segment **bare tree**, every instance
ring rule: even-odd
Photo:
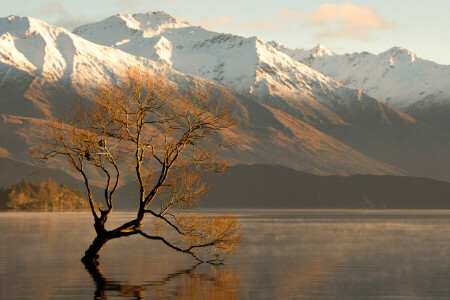
[[[209,88],[193,87],[181,97],[165,78],[133,68],[128,70],[124,81],[101,88],[97,91],[93,106],[73,105],[73,116],[51,123],[48,140],[32,149],[32,154],[42,163],[55,156],[63,156],[75,170],[79,172],[84,180],[94,221],[96,236],[82,259],[85,264],[98,264],[100,252],[107,242],[113,239],[135,235],[158,241],[177,251],[189,254],[199,261],[223,260],[225,255],[236,250],[241,238],[235,216],[224,216],[208,217],[196,214],[175,214],[172,209],[194,206],[198,197],[207,193],[207,187],[202,180],[202,172],[207,171],[222,173],[227,165],[215,158],[216,152],[225,145],[219,132],[232,126],[233,121],[229,113],[229,99],[223,92],[214,98]],[[121,180],[128,173],[136,180],[139,193],[139,206],[136,217],[114,229],[106,230],[105,225],[114,209],[114,195],[118,188]],[[92,192],[92,180],[104,179],[104,193],[105,209],[101,209],[95,204]],[[153,226],[151,232],[143,232],[143,221],[146,216],[152,216]],[[210,259],[204,258],[207,253]]]

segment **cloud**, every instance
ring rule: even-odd
[[[292,9],[279,11],[278,13],[267,19],[237,20],[227,15],[222,14],[213,18],[198,20],[197,24],[209,29],[226,31],[241,30],[258,33],[280,32],[305,30],[305,27],[312,27],[317,29],[317,39],[342,39],[357,40],[365,42],[369,41],[375,37],[376,31],[382,31],[391,29],[396,27],[396,23],[386,21],[382,16],[369,6],[359,6],[349,3],[336,4],[332,3],[326,3],[309,12],[296,10]]]
[[[49,2],[38,7],[32,8],[31,15],[38,18],[43,19],[57,26],[65,28],[69,30],[73,30],[74,28],[83,24],[89,23],[94,20],[82,15],[72,15],[63,7],[61,3],[57,2]]]
[[[67,13],[66,11],[60,3],[56,2],[52,2],[44,4],[42,6],[35,8],[32,10],[32,14],[37,15],[49,17],[55,15],[63,15]]]
[[[290,10],[285,10],[278,13],[278,18],[288,19],[297,21],[317,27],[319,30],[318,36],[322,38],[339,38],[364,41],[368,41],[373,38],[373,32],[376,30],[386,30],[395,28],[396,24],[393,22],[388,22],[383,19],[381,15],[368,6],[359,6],[349,3],[338,4],[328,3],[320,6],[315,10],[309,13]]]

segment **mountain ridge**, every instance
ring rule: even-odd
[[[152,61],[128,54],[120,50],[95,44],[63,30],[49,26],[34,33],[35,38],[39,39],[41,34],[46,44],[41,44],[41,49],[36,49],[46,64],[54,63],[59,67],[49,68],[21,69],[22,64],[15,64],[13,60],[4,59],[0,65],[0,73],[2,85],[0,91],[0,109],[2,125],[0,129],[2,154],[23,162],[30,158],[27,149],[30,145],[37,143],[39,137],[45,136],[45,125],[51,118],[59,116],[58,107],[70,112],[70,102],[76,99],[81,99],[83,103],[90,103],[93,92],[97,86],[110,81],[120,80],[128,66],[139,66],[150,72],[165,74],[181,93],[192,84],[205,87],[210,86],[215,93],[225,88],[203,78],[184,74]],[[251,163],[266,162],[277,164],[289,164],[296,168],[310,170],[317,173],[336,173],[340,174],[373,172],[379,174],[386,173],[401,174],[401,169],[368,157],[309,125],[300,120],[294,119],[285,113],[269,107],[248,96],[229,90],[235,104],[233,114],[237,119],[238,126],[223,134],[237,137],[241,140],[238,146],[222,154],[233,163],[237,163],[246,161]],[[68,69],[65,56],[58,52],[65,48],[59,45],[59,35],[72,38],[71,44],[75,45],[74,55],[70,57],[72,63]],[[15,45],[19,43],[23,45],[29,42],[28,38],[22,35],[9,42],[10,49],[25,62],[29,61]],[[44,60],[50,57],[60,57],[58,61]],[[59,166],[55,162],[52,167]],[[64,169],[70,174],[70,170]]]
[[[450,80],[450,66],[440,64],[421,58],[412,51],[402,47],[393,47],[376,55],[368,52],[326,55],[320,56],[306,56],[302,54],[307,50],[299,49],[292,50],[284,46],[279,46],[274,43],[280,51],[322,73],[350,87],[362,90],[369,95],[414,117],[450,133],[450,122],[447,116],[450,112],[450,88],[448,84]]]
[[[359,91],[348,88],[336,81],[292,59],[257,37],[248,38],[212,32],[183,23],[177,27],[153,26],[150,20],[151,32],[134,34],[134,42],[120,43],[121,33],[115,37],[118,41],[112,46],[99,45],[67,31],[48,25],[33,34],[32,40],[22,34],[12,38],[10,33],[2,34],[0,48],[0,112],[3,118],[1,152],[21,160],[27,159],[26,149],[41,132],[37,128],[47,120],[58,115],[56,107],[60,105],[69,110],[71,100],[80,99],[85,103],[92,101],[92,93],[99,84],[119,80],[128,66],[138,66],[148,71],[166,75],[181,93],[193,83],[203,87],[212,86],[215,91],[227,89],[233,98],[238,127],[224,134],[240,138],[241,144],[223,154],[234,164],[245,162],[280,164],[320,174],[344,174],[363,173],[386,174],[411,174],[450,179],[449,153],[450,141],[447,135],[431,128]],[[211,74],[205,78],[192,73],[187,75],[173,67],[182,63],[200,66],[203,59],[207,64],[202,72]],[[152,52],[142,56],[124,51],[126,47],[139,46],[139,52],[147,49],[153,44]],[[422,153],[420,163],[411,163],[425,145],[430,150]],[[228,74],[233,83],[242,85],[242,89],[227,87]],[[44,61],[43,68],[30,68],[34,61]],[[34,58],[28,53],[30,45],[35,46]],[[33,39],[42,40],[46,43],[36,44]],[[245,70],[249,60],[253,68]],[[155,27],[164,34],[152,32]],[[28,132],[35,132],[34,136],[27,136]],[[155,14],[145,14],[148,18]]]
[[[222,175],[213,174],[206,176],[205,180],[211,187],[207,195],[198,201],[198,207],[230,209],[238,208],[293,209],[435,209],[449,209],[448,195],[450,191],[450,183],[419,177],[379,175],[321,176],[299,171],[286,167],[261,164],[254,165],[238,165],[232,166]],[[134,190],[134,185],[130,183],[118,190],[118,196],[121,200],[119,205],[123,209],[133,209],[136,205],[137,194]]]
[[[374,159],[392,164],[417,176],[422,175],[430,176],[436,169],[441,174],[447,173],[446,169],[450,165],[441,161],[448,161],[448,155],[442,148],[450,148],[448,133],[439,128],[434,129],[423,120],[419,123],[412,117],[369,96],[360,90],[354,90],[306,65],[308,61],[313,62],[317,59],[338,57],[334,53],[320,45],[307,52],[306,61],[298,62],[275,48],[279,44],[267,43],[258,37],[243,38],[235,35],[211,32],[200,27],[190,26],[181,28],[169,28],[147,36],[139,34],[116,47],[133,55],[141,56],[165,64],[178,71],[203,77],[255,98],[266,105],[283,111],[331,136]],[[102,36],[103,20],[85,27],[83,36],[88,39]],[[422,148],[429,148],[429,155],[423,153]],[[400,48],[392,48],[405,54],[410,55]],[[419,162],[411,163],[414,157],[419,157]],[[94,43],[104,41],[92,39]]]

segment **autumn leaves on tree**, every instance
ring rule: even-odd
[[[94,98],[94,104],[89,106],[78,104],[73,106],[73,115],[62,120],[51,122],[49,140],[31,150],[41,163],[56,156],[65,157],[69,163],[82,177],[85,183],[93,217],[96,237],[82,259],[85,264],[98,264],[101,249],[108,241],[117,238],[135,235],[158,241],[177,251],[189,254],[199,261],[221,261],[228,254],[236,250],[241,238],[236,218],[230,215],[209,217],[192,213],[186,214],[176,213],[172,210],[192,207],[198,198],[209,190],[202,180],[202,173],[206,171],[222,173],[227,165],[216,158],[216,152],[227,144],[219,133],[234,125],[229,111],[231,103],[225,93],[215,93],[208,88],[192,87],[183,95],[178,94],[173,85],[162,77],[135,69],[129,69],[122,82],[100,88]],[[135,218],[112,230],[107,230],[105,225],[114,209],[115,193],[124,177],[131,176],[137,183],[139,208]],[[91,189],[93,179],[98,182],[99,178],[104,179],[104,209],[97,208]],[[152,230],[144,230],[143,220],[152,218]]]

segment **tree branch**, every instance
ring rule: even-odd
[[[204,262],[206,261],[202,260],[195,255],[196,254],[190,251],[191,249],[185,250],[187,249],[182,249],[172,244],[162,237],[158,236],[152,236],[147,234],[140,230],[139,230],[136,232],[140,234],[144,237],[148,239],[161,241],[166,245],[173,249],[182,253],[187,253],[194,257],[194,258],[200,262]]]

